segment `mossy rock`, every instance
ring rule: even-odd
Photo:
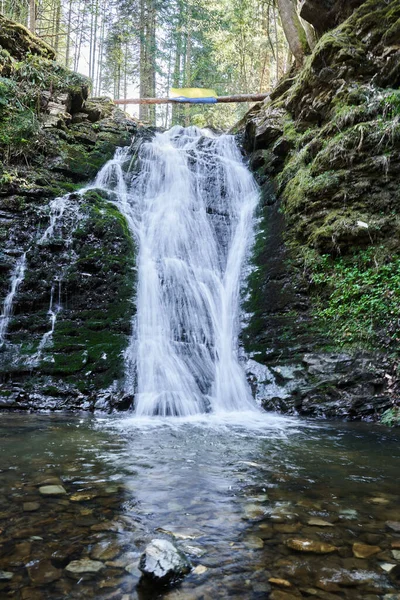
[[[28,53],[38,55],[53,60],[55,59],[55,51],[47,44],[42,40],[30,32],[26,27],[7,18],[0,14],[0,46],[9,52],[12,57],[18,60],[23,60]]]

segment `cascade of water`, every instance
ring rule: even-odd
[[[50,222],[48,226],[40,238],[37,244],[42,244],[54,235],[54,231],[57,223],[62,217],[64,213],[67,206],[67,202],[69,198],[69,194],[61,197],[56,198],[49,203],[50,211]]]
[[[49,317],[50,325],[50,329],[46,332],[43,335],[38,346],[36,353],[29,359],[28,363],[31,365],[37,365],[39,362],[43,351],[52,337],[54,332],[56,322],[58,314],[62,310],[61,299],[61,277],[55,280],[58,282],[58,295],[57,302],[54,306],[54,300],[55,284],[54,282],[51,288],[49,308],[47,314]]]
[[[0,348],[4,344],[8,326],[12,314],[14,299],[23,280],[25,275],[26,261],[26,251],[17,260],[11,275],[10,282],[10,290],[4,301],[2,313],[0,316]]]
[[[250,173],[243,164],[233,136],[215,136],[208,131],[190,127],[185,129],[177,126],[165,133],[157,133],[151,141],[143,143],[139,151],[140,173],[132,179],[123,168],[130,154],[125,150],[118,150],[114,158],[100,172],[93,186],[114,192],[113,200],[127,219],[138,246],[137,313],[133,336],[126,357],[127,380],[132,386],[135,381],[136,415],[193,415],[207,410],[224,411],[255,409],[255,405],[237,355],[238,345],[240,280],[247,249],[252,236],[254,210],[258,200],[258,190]]]

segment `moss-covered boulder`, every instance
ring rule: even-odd
[[[7,18],[0,14],[0,47],[9,52],[12,57],[18,60],[23,60],[27,54],[34,54],[51,60],[55,60],[55,51],[41,39],[31,33],[26,27]]]

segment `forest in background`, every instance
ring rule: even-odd
[[[281,23],[288,20],[286,8],[295,6],[291,0],[219,0],[70,0],[0,0],[0,10],[5,16],[23,24],[54,48],[58,61],[70,69],[88,75],[93,83],[92,96],[108,95],[114,98],[167,96],[170,87],[212,87],[220,95],[267,92],[271,90],[290,65],[293,59]],[[240,105],[198,106],[141,106],[139,116],[142,121],[167,127],[177,123],[228,127],[240,118],[249,107],[248,103]]]

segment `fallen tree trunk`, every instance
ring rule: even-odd
[[[194,104],[193,99],[183,100],[179,100],[168,98],[138,98],[134,99],[115,99],[113,103],[122,105],[129,104],[152,104],[181,103],[189,103]],[[258,102],[263,100],[268,97],[268,94],[243,94],[237,95],[216,97],[216,103]]]

